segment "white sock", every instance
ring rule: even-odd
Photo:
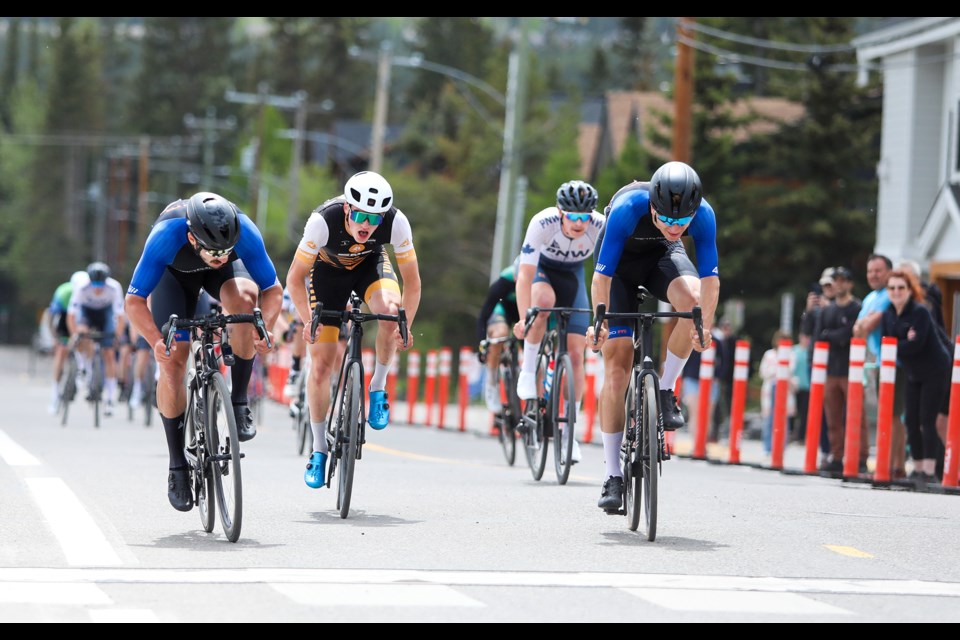
[[[138,397],[142,395],[142,382],[140,379],[136,379],[133,383],[132,392],[131,392],[134,397]]]
[[[660,379],[660,386],[661,390],[673,390],[686,362],[688,358],[680,358],[668,349],[664,366],[663,373]]]
[[[620,466],[620,450],[622,442],[623,431],[611,434],[604,432],[601,433],[603,443],[606,477],[614,476],[618,477],[622,477],[622,470]]]
[[[370,391],[380,391],[385,390],[387,376],[391,367],[389,362],[385,364],[376,361],[374,372],[371,378]]]
[[[325,420],[321,422],[311,422],[311,428],[313,436],[313,446],[314,452],[327,453],[328,451],[328,444],[326,440],[325,433],[327,425],[327,421]]]
[[[541,342],[534,343],[530,341],[525,341],[523,352],[523,360],[520,372],[535,373],[536,369],[537,358]]]
[[[105,383],[105,400],[112,403],[116,397],[117,383],[117,378],[106,378]]]
[[[55,380],[52,387],[52,401],[55,402],[59,399],[59,383]]]

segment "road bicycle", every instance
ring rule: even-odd
[[[151,426],[152,416],[156,407],[156,362],[151,349],[134,351],[133,361],[128,367],[127,379],[122,386],[119,402],[128,405],[128,421],[134,422],[138,406],[130,403],[136,370],[136,360],[139,356],[140,351],[146,353],[147,362],[141,382],[142,394],[140,400],[140,408],[143,412],[143,422],[146,427]]]
[[[301,370],[296,379],[296,393],[290,403],[290,414],[293,419],[293,425],[296,435],[296,443],[298,454],[303,455],[307,450],[308,440],[310,444],[310,451],[312,451],[312,436],[309,406],[307,395],[307,382],[310,376],[310,365],[309,356],[304,355]]]
[[[540,481],[545,468],[548,451],[548,440],[554,439],[554,461],[558,484],[563,485],[567,482],[572,464],[572,455],[577,410],[574,371],[567,345],[570,317],[575,313],[591,314],[591,310],[569,307],[531,307],[527,312],[525,320],[525,332],[529,331],[538,314],[545,312],[553,315],[557,322],[545,332],[537,355],[536,370],[537,387],[540,392],[537,398],[525,401],[519,429],[523,437],[526,456],[534,479]]]
[[[494,417],[494,423],[497,428],[497,437],[508,465],[513,466],[516,458],[516,448],[518,436],[517,427],[522,418],[522,405],[517,393],[516,385],[519,374],[519,341],[512,333],[502,337],[485,339],[480,343],[481,363],[486,362],[486,352],[491,344],[504,344],[500,351],[498,362],[498,375],[499,381],[502,386],[504,400],[500,411]]]
[[[269,391],[268,386],[268,375],[264,359],[259,354],[255,354],[253,359],[250,379],[248,385],[248,406],[251,412],[252,419],[257,426],[262,426],[265,401],[268,396]]]
[[[404,345],[408,344],[408,327],[404,308],[400,308],[397,315],[366,313],[359,310],[362,300],[355,293],[351,297],[351,310],[324,310],[319,301],[313,309],[310,334],[313,338],[322,319],[339,320],[342,324],[350,322],[346,349],[343,356],[327,422],[325,437],[328,445],[328,465],[326,487],[337,473],[338,466],[342,464],[338,477],[338,489],[337,504],[341,518],[345,519],[349,513],[356,461],[362,458],[362,447],[365,442],[366,416],[366,391],[363,387],[364,373],[362,354],[363,323],[373,321],[388,321],[397,322]]]
[[[76,350],[77,344],[83,340],[90,340],[93,345],[93,353],[89,361],[90,370],[86,372],[85,378],[88,393],[85,399],[92,404],[94,415],[94,426],[98,428],[100,424],[101,401],[105,378],[104,369],[104,360],[102,354],[102,343],[108,334],[97,331],[89,331],[82,334],[78,334],[71,340],[59,384],[58,403],[57,413],[60,417],[62,426],[66,426],[68,418],[70,403],[75,399],[78,388],[78,378],[80,373]]]
[[[607,512],[627,516],[629,529],[634,532],[639,528],[641,509],[641,496],[647,538],[650,542],[656,539],[658,504],[658,486],[662,462],[671,458],[666,442],[661,409],[659,405],[659,376],[652,359],[653,322],[659,318],[683,318],[692,319],[702,344],[703,339],[702,312],[698,305],[689,312],[645,312],[640,310],[644,302],[651,294],[642,286],[637,291],[638,312],[608,313],[604,304],[597,305],[594,323],[594,335],[598,335],[604,319],[627,320],[633,324],[633,342],[634,350],[633,367],[625,397],[625,415],[624,432],[620,455],[624,486],[624,503],[619,510]]]
[[[189,329],[191,336],[190,369],[187,376],[187,404],[184,422],[185,436],[184,452],[190,468],[192,487],[204,530],[211,533],[214,525],[215,512],[219,510],[221,525],[228,540],[235,543],[239,538],[242,522],[242,486],[240,461],[244,456],[240,451],[237,425],[228,385],[220,369],[220,357],[227,366],[233,366],[234,358],[226,328],[228,324],[253,323],[263,340],[272,348],[260,309],[255,307],[253,314],[224,315],[218,311],[193,319],[181,319],[174,313],[163,327],[167,354],[178,330]]]

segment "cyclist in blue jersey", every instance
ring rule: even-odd
[[[697,304],[702,308],[704,344],[700,342],[691,320],[679,319],[669,338],[660,381],[660,402],[665,429],[674,430],[683,426],[684,422],[674,391],[677,380],[692,350],[703,351],[710,347],[712,329],[720,289],[716,237],[716,218],[713,208],[702,196],[702,184],[696,172],[685,163],[673,161],[660,166],[648,182],[636,181],[621,188],[614,196],[606,209],[607,219],[597,256],[592,285],[593,308],[602,303],[612,312],[636,312],[636,290],[642,285],[661,301],[668,302],[679,312],[689,312]],[[632,327],[615,323],[601,328],[600,335],[594,336],[593,327],[588,328],[587,341],[594,349],[603,348],[604,378],[600,396],[600,420],[605,457],[606,477],[598,507],[605,509],[619,509],[622,503],[623,481],[619,460],[624,420],[624,400],[633,360]],[[689,234],[695,246],[697,267],[690,261],[681,238]]]
[[[189,511],[193,505],[187,462],[183,454],[184,438],[183,422],[186,405],[186,387],[184,383],[189,349],[176,344],[189,341],[188,330],[177,331],[176,340],[168,356],[160,329],[173,313],[183,318],[195,318],[201,288],[222,303],[224,314],[250,313],[259,305],[268,331],[272,331],[281,307],[282,291],[274,266],[266,251],[261,234],[250,218],[222,196],[208,192],[200,192],[187,199],[176,200],[167,206],[154,224],[132,278],[125,300],[126,315],[141,335],[152,347],[159,370],[157,404],[165,430],[169,453],[168,499],[177,510]],[[266,354],[269,350],[267,342],[260,339],[253,325],[239,324],[231,327],[231,342],[236,358],[231,370],[232,387],[231,396],[241,442],[253,438],[257,433],[247,404],[247,392],[255,353]]]

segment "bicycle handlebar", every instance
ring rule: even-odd
[[[701,345],[703,345],[703,331],[702,310],[700,306],[694,306],[690,312],[679,312],[675,311],[669,312],[626,312],[610,313],[606,311],[606,304],[600,303],[596,307],[594,326],[594,344],[596,344],[603,321],[608,318],[619,319],[641,319],[664,318],[678,318],[691,319],[696,329]]]
[[[529,331],[536,318],[541,312],[554,313],[558,313],[561,315],[568,316],[574,313],[590,313],[591,309],[586,309],[570,307],[535,307],[528,308],[525,318],[525,334]]]
[[[315,340],[317,330],[322,318],[334,320],[339,320],[341,324],[348,322],[361,323],[376,320],[381,320],[397,322],[404,347],[408,345],[408,328],[405,310],[402,306],[396,315],[367,313],[360,311],[359,304],[348,310],[324,310],[322,303],[318,302],[313,309],[311,324],[311,339]]]
[[[173,314],[160,330],[164,335],[165,353],[170,356],[170,348],[173,342],[177,330],[182,329],[200,328],[204,330],[223,329],[229,324],[250,323],[254,325],[261,339],[266,341],[268,348],[272,348],[273,344],[267,331],[260,308],[254,308],[253,314],[232,314],[226,315],[215,311],[208,315],[191,319],[180,319],[177,314]]]

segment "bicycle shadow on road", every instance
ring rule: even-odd
[[[341,518],[338,510],[308,513],[311,520],[301,521],[310,524],[332,525],[336,524],[357,525],[368,527],[396,527],[394,526],[421,524],[422,520],[410,520],[388,515],[369,514],[364,511],[351,508],[348,519]]]
[[[254,547],[263,549],[284,546],[279,544],[263,544],[241,536],[236,543],[229,542],[221,532],[216,531],[208,533],[200,530],[186,532],[157,538],[153,544],[131,544],[130,547],[186,549],[193,551],[213,551],[220,552],[243,547],[247,548]]]
[[[653,545],[670,551],[715,551],[723,548],[727,548],[731,545],[717,543],[712,541],[691,539],[682,537],[657,535],[654,542],[648,541],[642,527],[636,532],[628,530],[624,522],[625,529],[621,531],[608,531],[601,533],[605,541],[599,543],[603,546],[624,545]],[[614,518],[619,516],[608,516]]]

